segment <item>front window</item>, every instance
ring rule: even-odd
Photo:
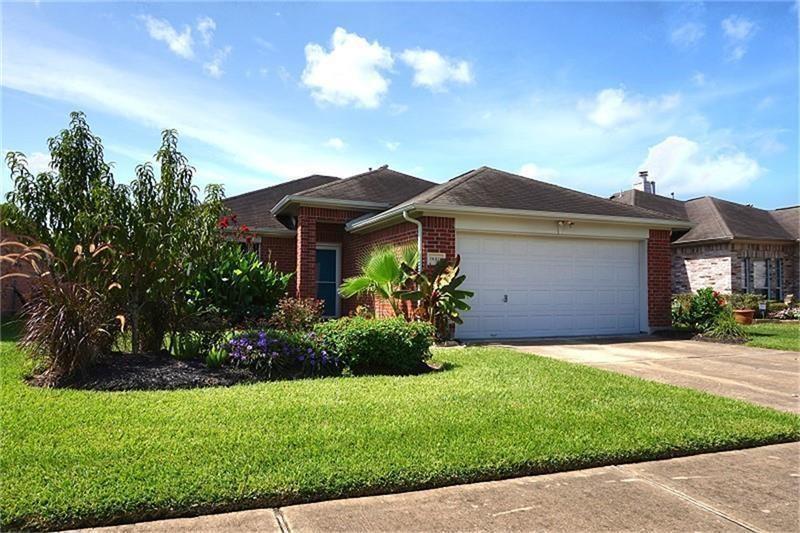
[[[248,243],[246,242],[239,242],[240,246],[243,252],[255,252],[260,258],[260,242],[252,242],[252,241]]]
[[[761,259],[745,258],[742,263],[743,283],[744,292],[762,295],[767,299],[780,299],[782,296],[783,270],[783,264],[781,259]]]

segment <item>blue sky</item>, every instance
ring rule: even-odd
[[[2,3],[2,150],[23,150],[37,169],[47,165],[46,140],[66,125],[70,110],[85,110],[94,131],[101,136],[118,180],[128,182],[137,164],[149,159],[158,146],[161,128],[178,128],[183,149],[197,169],[199,183],[223,183],[229,196],[316,172],[346,176],[383,164],[439,183],[484,164],[604,196],[629,187],[638,169],[648,168],[660,193],[686,198],[709,194],[767,208],[798,204],[798,15],[795,3],[428,3],[424,4],[140,3],[39,3]],[[10,187],[7,168],[2,169],[3,191]]]

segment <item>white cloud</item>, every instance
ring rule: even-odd
[[[190,59],[194,58],[193,43],[190,26],[184,26],[183,31],[179,32],[166,20],[156,18],[149,15],[143,15],[138,18],[144,21],[148,32],[151,38],[166,43],[172,52],[186,59]]]
[[[327,103],[342,106],[351,104],[363,108],[375,108],[380,105],[382,97],[387,93],[390,82],[381,72],[392,68],[393,60],[390,49],[381,46],[377,41],[369,42],[364,38],[354,33],[349,33],[343,28],[337,27],[332,35],[330,52],[317,43],[308,43],[305,48],[306,66],[302,74],[302,83],[311,90],[313,98],[319,103]]]
[[[688,22],[674,29],[670,34],[670,40],[672,44],[680,48],[687,48],[691,47],[701,40],[705,34],[705,27],[703,24],[696,22]]]
[[[280,80],[284,83],[291,81],[291,75],[287,69],[283,66],[279,66],[277,70],[277,74]]]
[[[706,77],[704,73],[698,71],[694,73],[691,79],[694,84],[699,87],[702,87],[706,85],[707,81]]]
[[[210,46],[213,38],[214,32],[216,29],[216,25],[215,21],[211,18],[207,16],[199,17],[196,27],[197,30],[200,34],[203,42],[206,47]]]
[[[680,102],[680,94],[674,94],[664,95],[659,98],[651,99],[628,95],[624,89],[613,89],[609,88],[601,91],[597,94],[593,102],[581,102],[578,106],[588,110],[588,119],[602,128],[611,128],[628,123],[633,122],[649,113],[667,111],[678,106]]]
[[[341,139],[337,137],[334,137],[327,140],[324,144],[324,146],[338,150],[342,150],[347,146],[345,142]]]
[[[52,170],[49,165],[51,160],[50,155],[42,152],[33,152],[29,154],[25,154],[27,164],[27,168],[34,176],[40,173]],[[5,155],[10,151],[15,151],[13,150],[3,150],[3,157],[5,160]]]
[[[275,46],[269,41],[260,37],[255,37],[254,40],[260,48],[261,48],[268,51],[273,51],[275,50]]]
[[[203,64],[203,69],[206,74],[218,80],[224,73],[222,69],[222,65],[226,58],[229,56],[232,49],[230,45],[217,50],[210,61]]]
[[[353,175],[363,166],[363,162],[320,152],[316,133],[304,123],[273,115],[261,102],[235,97],[223,87],[192,77],[186,77],[167,68],[159,68],[159,64],[143,64],[140,71],[120,68],[118,61],[107,62],[94,58],[91,52],[79,49],[69,40],[52,47],[44,46],[24,36],[16,36],[5,44],[2,86],[32,95],[68,103],[75,108],[87,110],[92,118],[94,112],[108,113],[152,129],[175,128],[194,148],[187,150],[187,155],[213,153],[227,173],[226,183],[235,191],[242,190],[236,176],[246,174],[263,176],[263,181],[274,181],[276,177],[284,179],[317,173],[336,175]],[[103,138],[110,143],[114,140]]]
[[[389,114],[396,116],[404,113],[409,110],[409,106],[404,104],[393,103],[389,105]]]
[[[392,141],[382,141],[383,145],[390,151],[395,151],[399,148],[400,144],[400,142]]]
[[[533,163],[529,163],[524,165],[518,170],[518,174],[526,177],[543,181],[553,181],[559,176],[559,172],[551,168],[541,167]]]
[[[424,50],[417,48],[403,51],[398,57],[415,71],[413,81],[413,85],[425,87],[435,92],[441,92],[446,90],[446,85],[450,82],[464,84],[470,83],[474,80],[471,67],[467,61],[450,59],[433,50]]]
[[[647,156],[640,167],[649,171],[650,175],[658,184],[662,192],[668,191],[683,195],[704,195],[744,187],[762,175],[763,171],[757,161],[749,157],[746,153],[733,149],[714,149],[708,146],[703,147],[696,142],[680,136],[669,136],[661,142],[649,148]]]
[[[758,26],[750,20],[744,17],[736,15],[732,15],[720,22],[727,41],[726,46],[728,60],[737,61],[743,58],[747,51],[747,46],[749,42],[758,30]]]
[[[757,110],[762,111],[771,108],[775,102],[775,98],[771,96],[766,96],[760,100],[756,106]]]

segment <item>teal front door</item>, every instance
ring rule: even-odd
[[[316,256],[317,286],[317,299],[324,301],[324,316],[331,317],[337,316],[338,300],[338,250],[334,249],[316,249]]]

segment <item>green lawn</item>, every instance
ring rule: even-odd
[[[784,350],[800,351],[800,325],[796,322],[792,323],[759,323],[744,327],[751,339],[746,345],[755,347]]]
[[[449,370],[423,376],[338,378],[266,383],[226,388],[164,392],[104,393],[30,388],[21,381],[25,365],[13,343],[5,341],[0,356],[1,487],[0,498],[1,528],[56,528],[282,504],[351,495],[369,494],[640,460],[800,439],[800,417],[732,400],[503,349],[481,348],[438,350],[436,360],[448,363]]]

